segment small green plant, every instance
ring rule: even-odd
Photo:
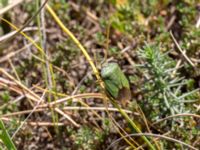
[[[181,68],[176,68],[176,62],[169,57],[167,53],[162,53],[157,46],[151,45],[146,45],[143,49],[139,50],[139,55],[143,62],[143,63],[139,69],[144,74],[144,78],[140,88],[143,93],[143,100],[139,102],[146,115],[147,118],[154,122],[155,122],[162,118],[173,115],[177,114],[190,113],[195,113],[196,111],[191,104],[198,101],[199,98],[198,89],[191,88],[191,85],[194,81],[187,79],[183,76],[179,70]],[[158,128],[163,131],[170,131],[173,137],[177,138],[177,134],[179,139],[186,141],[191,142],[190,137],[197,139],[197,129],[195,125],[191,125],[191,122],[196,122],[191,118],[182,117],[178,118],[174,118],[170,120],[165,121],[159,124]],[[170,145],[164,142],[163,145],[165,149],[171,149],[177,146],[175,145]],[[183,133],[182,129],[189,129]]]
[[[0,96],[4,103],[5,101],[5,103],[8,102],[10,99],[10,93],[7,91],[6,91],[2,93],[1,92]]]
[[[95,131],[85,126],[86,127],[81,127],[78,131],[75,136],[76,138],[75,145],[76,143],[77,148],[80,148],[86,150],[91,150],[96,149],[98,145],[102,142],[103,142],[103,134],[99,131]]]
[[[8,4],[8,0],[0,0],[0,6],[6,6]]]
[[[175,61],[170,58],[166,53],[161,53],[158,47],[146,45],[143,49],[138,52],[144,63],[142,66],[142,72],[144,72],[146,79],[144,79],[144,84],[143,88],[144,94],[143,110],[146,110],[149,117],[154,121],[167,116],[182,113],[191,112],[192,110],[187,107],[187,104],[191,102],[195,102],[198,98],[197,90],[188,91],[187,86],[190,80],[185,79],[183,75],[182,77],[177,69]]]

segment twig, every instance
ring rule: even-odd
[[[54,110],[63,116],[72,123],[75,127],[79,128],[81,126],[77,123],[70,117],[58,108],[54,108],[56,109]]]
[[[195,66],[191,60],[190,60],[186,54],[181,48],[174,36],[172,32],[170,30],[170,34],[174,42],[178,49],[184,57],[192,67],[196,67]]]
[[[16,130],[12,136],[13,139],[14,137],[22,127],[29,118],[37,108],[42,101],[43,101],[43,97],[45,96],[45,91],[42,96],[39,101],[38,101],[36,105],[30,113],[25,119],[21,125],[20,123],[20,125],[17,130]]]

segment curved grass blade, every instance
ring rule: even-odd
[[[11,138],[8,133],[6,129],[2,120],[0,118],[0,138],[3,142],[4,143],[8,150],[16,150],[16,148],[14,144],[11,139]]]

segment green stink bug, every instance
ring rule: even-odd
[[[128,101],[131,99],[130,85],[129,84],[128,80],[117,63],[109,63],[104,66],[103,67],[101,71],[101,75],[103,80],[105,84],[106,91],[114,98],[121,101],[123,105]]]

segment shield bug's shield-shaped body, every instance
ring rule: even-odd
[[[128,80],[117,63],[109,63],[104,66],[103,67],[101,71],[101,75],[103,80],[105,84],[106,90],[114,99],[121,101],[121,102],[124,107],[126,104],[131,98],[130,86]]]

